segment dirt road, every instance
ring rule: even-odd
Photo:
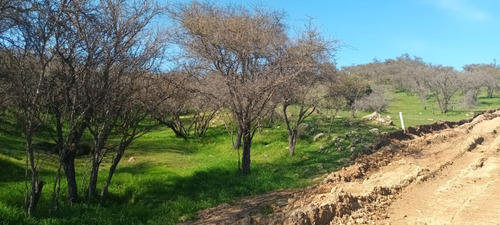
[[[500,111],[484,113],[467,123],[444,123],[412,129],[407,133],[393,134],[377,143],[382,146],[372,154],[359,158],[350,166],[326,176],[322,183],[302,190],[276,192],[244,200],[240,205],[223,205],[200,212],[200,220],[189,224],[500,224]],[[261,215],[266,207],[271,208],[273,213]]]

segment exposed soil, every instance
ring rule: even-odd
[[[397,132],[381,137],[371,155],[360,156],[353,161],[352,165],[327,175],[321,183],[305,189],[280,191],[245,199],[235,205],[224,204],[217,207],[201,211],[198,220],[186,224],[500,224],[500,111],[490,111],[478,116],[472,120],[453,123],[441,123],[409,129],[407,133]]]

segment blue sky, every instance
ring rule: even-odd
[[[425,62],[450,66],[460,69],[464,64],[479,63],[491,63],[495,59],[500,60],[500,1],[496,0],[330,0],[235,0],[222,0],[221,4],[231,3],[252,6],[256,5],[267,6],[275,10],[283,10],[287,15],[287,24],[291,27],[300,27],[308,17],[312,17],[324,36],[328,38],[341,40],[344,46],[336,55],[338,67],[368,63],[375,58],[382,60],[399,56],[405,53],[423,58]]]

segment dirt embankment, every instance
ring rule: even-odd
[[[397,132],[381,137],[372,154],[356,158],[352,165],[330,174],[320,184],[301,190],[279,191],[243,200],[241,204],[235,205],[226,204],[199,212],[200,220],[188,224],[500,224],[500,111],[489,111],[471,120],[452,123],[441,123],[409,129],[407,133]]]

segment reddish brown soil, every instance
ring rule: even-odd
[[[226,204],[199,212],[199,220],[187,224],[500,224],[500,111],[485,113],[468,122],[442,123],[411,129],[406,133],[399,132],[382,137],[375,145],[379,147],[372,154],[359,157],[349,166],[326,176],[320,184],[305,189],[280,191],[246,199],[235,205]]]

